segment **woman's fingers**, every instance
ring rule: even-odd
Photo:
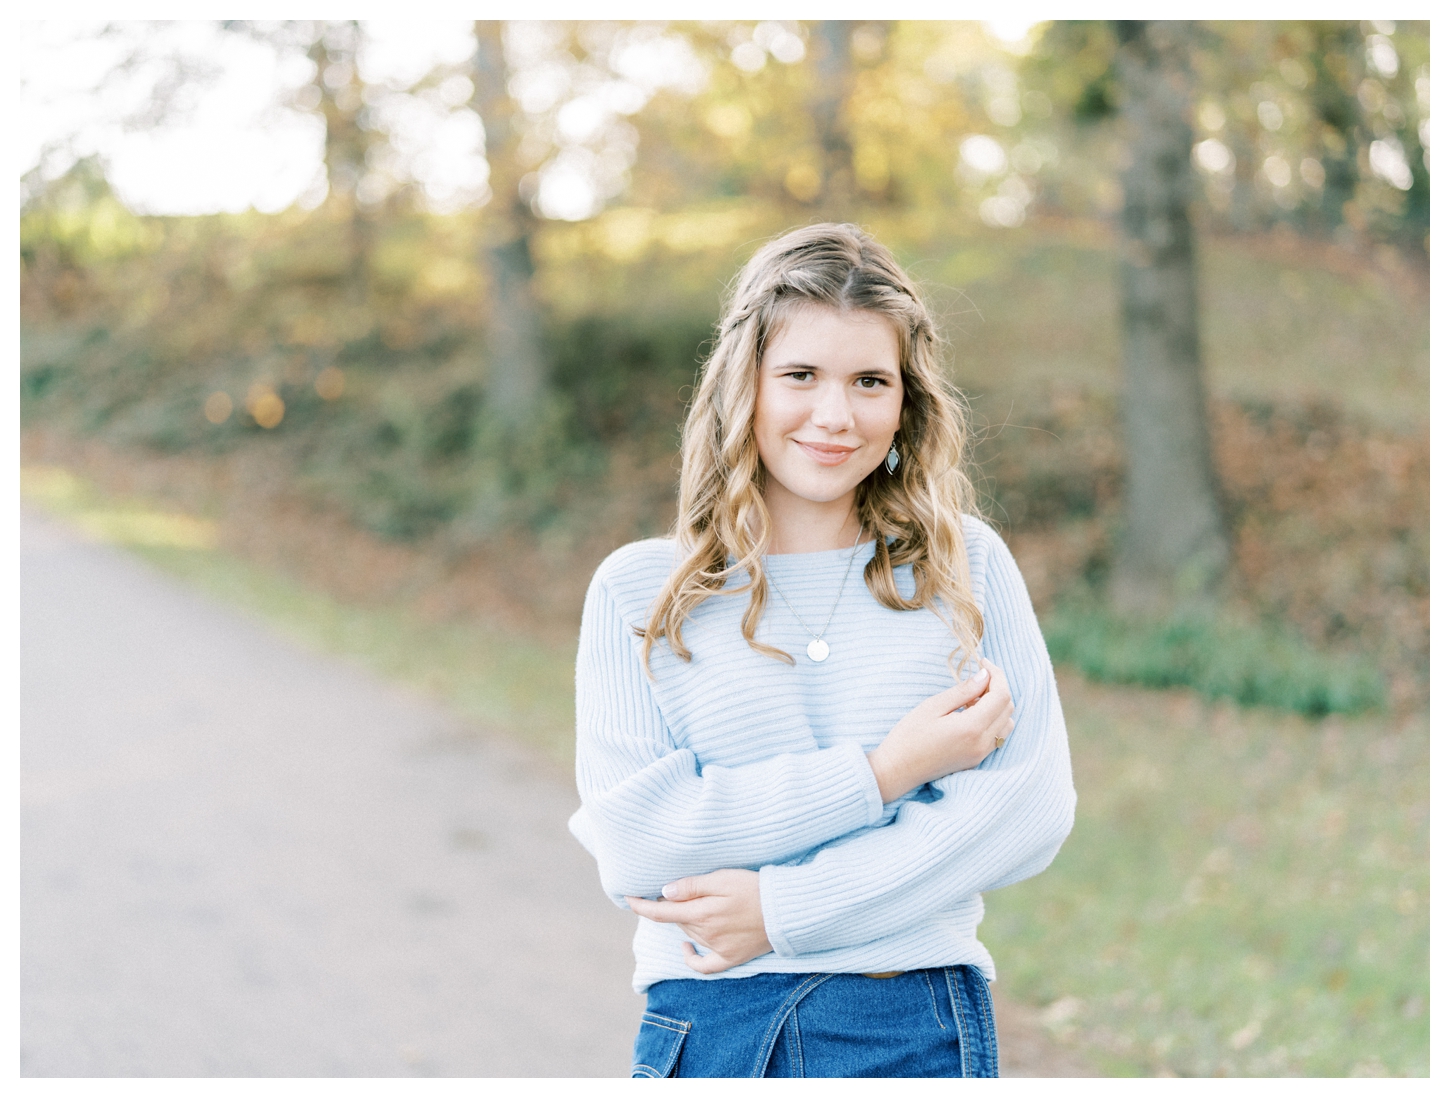
[[[665,884],[660,892],[666,900],[678,902],[696,898],[704,893],[697,878],[687,877]]]
[[[676,905],[705,896],[719,894],[709,887],[710,874],[703,878],[687,877],[666,884],[661,888],[662,901],[648,900],[632,897],[626,897],[635,913],[659,921],[679,922],[685,920],[679,916],[672,917],[663,913],[672,905]]]
[[[627,896],[627,901],[634,913],[656,922],[667,923],[686,923],[698,918],[699,913],[694,906],[674,901],[657,901]]]
[[[681,944],[685,962],[692,970],[704,974],[713,974],[725,971],[735,966],[735,962],[729,961],[717,952],[701,953],[693,942],[687,940]]]
[[[643,917],[649,918],[653,918],[652,908],[657,905],[657,901],[651,901],[636,897],[626,897],[627,902],[634,913]]]
[[[997,738],[1006,738],[1014,725],[1015,711],[1009,701],[999,709],[990,714],[990,719],[985,720],[979,728],[985,744],[994,745]]]
[[[989,660],[982,660],[982,669],[962,686],[974,685],[973,700],[968,708],[955,710],[953,715],[960,715],[978,721],[993,721],[1004,708],[1012,709],[1012,692],[1001,669]]]
[[[989,692],[1000,692],[1006,694],[1010,702],[1010,685],[1002,668],[984,658],[981,663],[989,670],[990,676]]]
[[[993,750],[1001,745],[996,741],[1005,741],[1012,733],[1015,723],[1010,711],[1003,713],[987,730],[987,735],[991,738]]]
[[[990,673],[984,666],[972,676],[955,684],[926,703],[941,714],[948,714],[971,704],[982,696],[989,688],[991,680]]]
[[[1004,688],[995,687],[985,692],[970,708],[949,715],[958,722],[958,727],[965,729],[985,727],[998,719],[1003,712],[1011,714],[1012,708],[1010,693]],[[994,676],[994,681],[1000,681],[1000,676]]]
[[[722,869],[698,876],[682,878],[664,885],[660,893],[667,901],[681,902],[711,896],[729,896],[748,886],[754,873],[738,869]]]
[[[969,768],[977,765],[996,748],[998,739],[1005,740],[1012,730],[1015,708],[1003,672],[989,661],[983,660],[983,669],[989,676],[988,685],[972,705],[947,714],[954,732],[968,752],[959,765]]]

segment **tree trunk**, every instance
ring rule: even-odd
[[[1113,602],[1126,613],[1162,613],[1176,604],[1210,594],[1228,569],[1229,547],[1213,475],[1199,345],[1193,227],[1190,219],[1192,130],[1189,122],[1192,82],[1186,41],[1192,25],[1180,22],[1118,23],[1117,71],[1128,157],[1121,179],[1123,191],[1121,276],[1123,368],[1121,412],[1127,460],[1125,524],[1110,585]]]
[[[517,140],[513,127],[515,112],[507,87],[507,70],[501,42],[501,24],[496,21],[478,21],[474,23],[477,46],[474,69],[474,105],[484,124],[492,194],[479,261],[489,274],[492,296],[488,304],[489,328],[487,341],[491,368],[490,402],[507,422],[527,421],[537,414],[547,379],[539,305],[534,290],[534,266],[529,242],[537,223],[532,210],[519,194],[520,173],[515,152]]]
[[[1364,37],[1353,23],[1315,22],[1309,24],[1314,44],[1309,53],[1315,76],[1309,99],[1322,128],[1319,154],[1324,171],[1324,184],[1317,222],[1321,231],[1328,235],[1345,221],[1345,207],[1353,200],[1359,184],[1359,136],[1361,129],[1361,107],[1355,92],[1363,76]]]
[[[368,152],[383,138],[376,130],[363,127],[363,84],[356,65],[362,34],[358,21],[343,21],[327,25],[309,47],[308,56],[317,68],[313,80],[325,125],[324,158],[329,190],[329,201],[342,207],[347,218],[348,261],[344,282],[344,299],[354,315],[362,315],[368,302],[368,271],[373,242],[373,227],[360,202],[356,191],[366,171]],[[334,66],[342,69],[342,80]],[[325,76],[331,70],[331,81]]]

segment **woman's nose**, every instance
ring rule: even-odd
[[[849,429],[852,424],[852,415],[849,397],[842,386],[828,384],[820,388],[818,399],[813,410],[812,421],[813,425],[832,432],[837,432]]]

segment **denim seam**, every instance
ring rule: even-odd
[[[683,1021],[648,1011],[644,1011],[641,1019],[642,1025],[652,1025],[665,1031],[676,1035],[671,1056],[667,1065],[667,1072],[663,1075],[651,1065],[637,1062],[632,1066],[631,1077],[639,1077],[642,1073],[649,1078],[667,1078],[676,1069],[684,1040],[691,1030],[693,1025],[692,1021]]]
[[[833,978],[835,974],[814,974],[798,985],[777,1009],[769,1024],[766,1035],[751,1075],[757,1078],[763,1077],[787,1013],[795,1007],[805,995],[828,980]]]
[[[978,1011],[982,1026],[983,1036],[987,1054],[995,1066],[998,1059],[998,1052],[996,1042],[996,1033],[990,989],[984,976],[974,967],[969,970],[978,985]]]
[[[958,969],[954,966],[945,966],[941,970],[947,983],[955,1024],[956,1022],[962,1078],[971,1077],[971,1061],[970,1036],[966,1023],[965,1009],[961,999],[966,991],[958,985]]]
[[[917,972],[924,984],[930,1005],[939,1027],[944,1031],[948,1028],[940,1015],[935,997],[935,989],[930,970],[922,969]]]
[[[680,1033],[688,1034],[692,1027],[692,1022],[673,1019],[665,1016],[646,1011],[642,1017],[642,1023],[651,1024]]]
[[[806,1078],[806,1069],[804,1061],[804,1047],[800,1029],[798,1008],[794,1008],[788,1015],[783,1025],[790,1027],[788,1034],[787,1047],[790,1056],[793,1073],[796,1078]]]

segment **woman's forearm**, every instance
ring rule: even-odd
[[[655,896],[668,881],[725,868],[750,868],[793,860],[830,841],[880,822],[883,804],[960,767],[973,765],[992,749],[988,715],[1011,709],[1004,683],[959,683],[902,716],[869,757],[851,742],[821,748],[805,714],[790,707],[755,706],[749,731],[753,742],[775,745],[779,753],[737,766],[700,765],[695,753],[683,748],[665,720],[637,654],[637,643],[605,582],[594,583],[585,602],[576,687],[578,726],[576,768],[582,805],[570,828],[598,860],[605,889],[621,904],[626,895]]]
[[[858,746],[842,745],[816,751],[778,756],[741,767],[706,766],[698,770],[693,754],[679,749],[610,783],[606,759],[582,760],[580,768],[584,805],[571,822],[571,829],[597,859],[606,890],[621,904],[624,896],[656,896],[669,881],[726,867],[754,868],[764,863],[787,861],[880,818],[882,806],[873,773]]]
[[[1055,752],[1039,766],[972,771],[950,776],[939,784],[946,794],[936,803],[908,802],[889,826],[873,829],[823,849],[805,864],[764,866],[761,871],[762,908],[772,946],[785,957],[852,946],[897,933],[968,896],[1041,871],[1049,864],[1071,828],[1075,800],[1064,755]]]

